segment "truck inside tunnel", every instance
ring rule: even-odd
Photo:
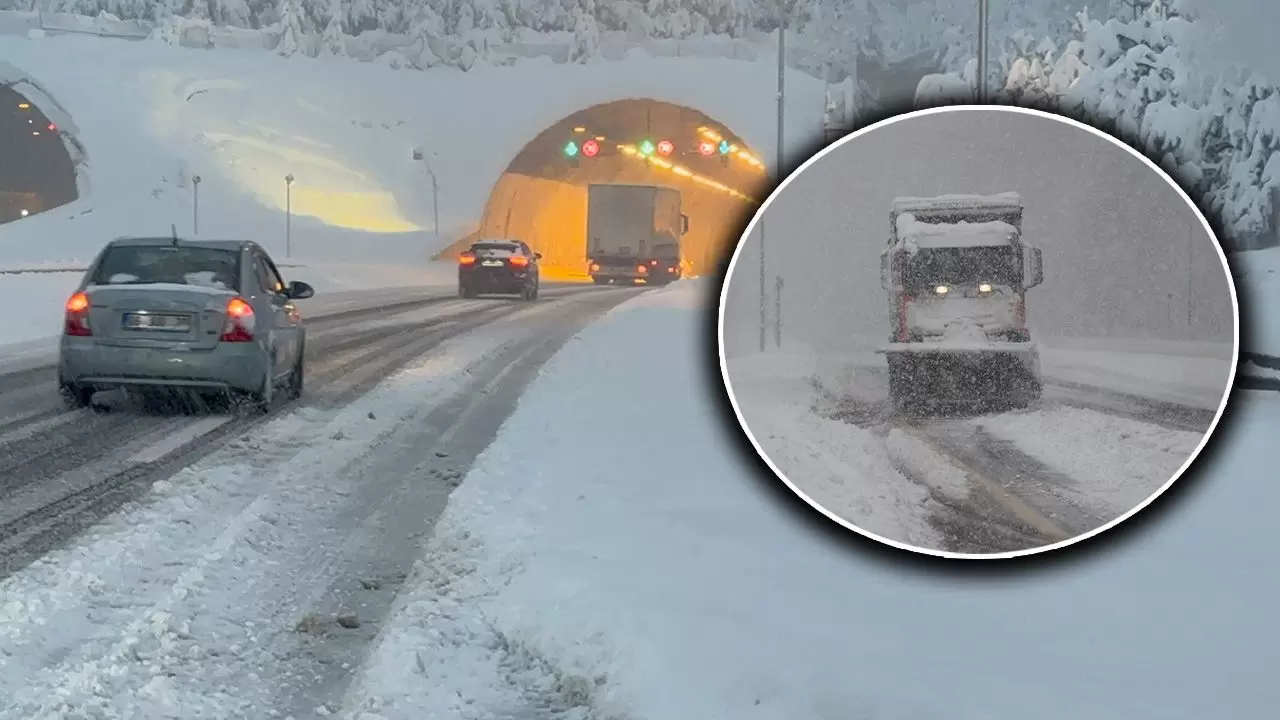
[[[513,238],[523,240],[543,256],[543,267],[553,275],[569,277],[586,274],[587,248],[586,226],[588,186],[595,183],[655,184],[679,190],[683,213],[688,216],[688,232],[679,243],[688,274],[712,274],[728,255],[767,191],[768,175],[758,156],[730,128],[697,110],[655,100],[629,99],[592,106],[571,115],[541,132],[515,157],[493,187],[477,229],[440,252],[440,258],[453,258],[478,238]]]
[[[63,142],[59,129],[36,105],[11,85],[0,85],[0,225],[64,205],[77,199],[76,172],[72,158]]]

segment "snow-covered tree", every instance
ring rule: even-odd
[[[346,13],[341,0],[330,0],[329,15],[321,41],[321,53],[327,56],[346,56],[345,38],[343,30],[343,23]]]
[[[293,56],[304,49],[304,32],[302,26],[302,9],[298,0],[282,0],[279,11],[280,17],[276,25],[274,34],[277,39],[276,52],[281,55],[287,57]]]
[[[363,31],[377,28],[377,12],[373,0],[348,0],[345,5],[346,19],[346,26],[352,35],[357,35]]]
[[[236,27],[250,27],[251,13],[247,0],[209,0],[210,17],[214,23]]]

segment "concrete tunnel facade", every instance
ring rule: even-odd
[[[735,156],[724,161],[696,154],[699,128],[714,128],[749,156],[753,152],[731,130],[700,111],[656,100],[630,99],[586,108],[547,128],[525,146],[493,186],[476,228],[444,249],[437,257],[453,259],[478,237],[510,237],[522,239],[543,255],[543,265],[561,274],[585,274],[587,187],[593,183],[631,183],[664,185],[681,191],[683,212],[690,217],[690,232],[681,240],[682,252],[697,274],[713,272],[720,259],[730,252],[757,206],[750,201],[716,188],[718,184],[762,200],[767,178],[763,169]],[[671,137],[682,149],[667,159],[668,164],[687,168],[693,175],[684,175],[616,150],[616,139]],[[562,152],[566,139],[593,137],[597,130],[606,133],[609,150],[596,157],[567,161]]]

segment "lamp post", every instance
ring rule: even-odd
[[[286,258],[291,258],[291,187],[295,179],[294,175],[288,174],[284,177],[286,184]]]
[[[437,241],[439,240],[439,235],[440,229],[439,224],[438,201],[438,179],[429,161],[427,160],[425,152],[420,148],[415,148],[412,153],[413,160],[422,162],[429,176],[432,186],[433,216],[433,231]]]
[[[986,103],[988,99],[988,48],[989,0],[978,0],[978,15],[977,90],[979,103]]]
[[[760,254],[759,287],[760,296],[759,301],[759,351],[763,353],[766,349],[767,325],[767,301],[765,255],[765,223],[762,217],[760,227]]]
[[[201,175],[195,175],[192,180],[193,184],[193,235],[198,235],[199,231],[198,221],[199,217],[198,213],[199,207],[199,186],[201,182]]]
[[[780,349],[782,340],[782,303],[781,294],[784,284],[783,279],[780,275],[775,277],[775,344],[776,348]]]

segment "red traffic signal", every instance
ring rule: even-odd
[[[582,143],[581,150],[582,154],[587,157],[594,157],[598,155],[601,149],[599,142],[593,139],[591,139]]]
[[[701,141],[698,145],[698,153],[703,156],[710,156],[716,153],[716,145],[710,141]]]
[[[665,156],[670,156],[675,150],[675,146],[672,141],[665,139],[659,142],[656,147],[658,154]]]

